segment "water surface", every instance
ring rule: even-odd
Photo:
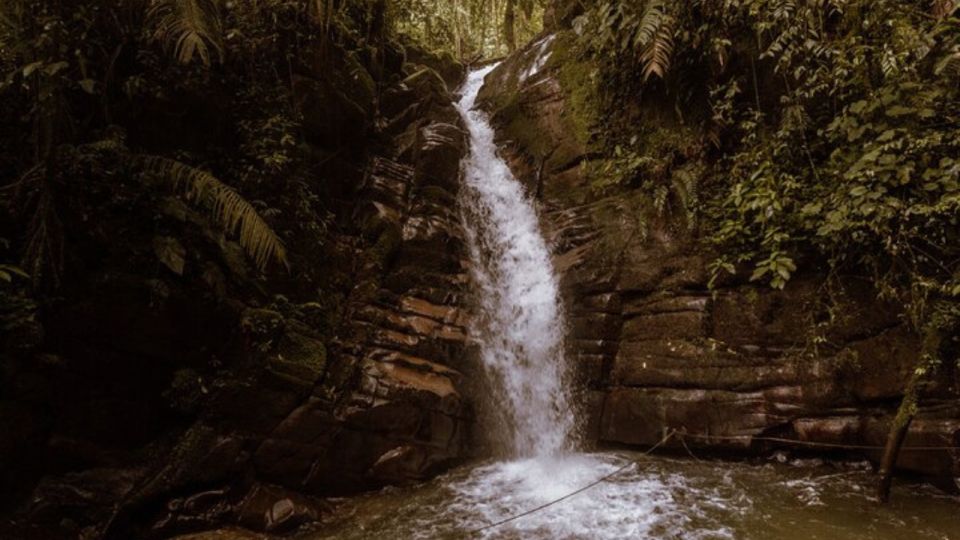
[[[876,475],[862,467],[819,465],[808,462],[751,464],[735,462],[681,460],[620,452],[487,463],[459,468],[435,480],[413,488],[392,488],[343,502],[336,521],[324,526],[324,531],[307,536],[308,540],[388,538],[405,539],[455,538],[612,539],[712,539],[937,540],[960,539],[960,500],[925,485],[896,485],[889,505],[879,505],[873,497]],[[638,460],[612,478],[550,507],[495,528],[474,532],[481,527],[557,499],[618,469],[632,460]]]

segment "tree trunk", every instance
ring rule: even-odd
[[[515,24],[515,4],[516,0],[507,0],[504,14],[503,25],[503,32],[508,52],[511,53],[516,49]]]
[[[877,490],[877,497],[881,503],[886,503],[889,499],[889,494],[900,450],[917,411],[918,402],[921,385],[929,374],[939,368],[940,348],[943,338],[943,332],[936,329],[929,329],[925,333],[921,351],[920,361],[911,375],[887,439],[880,465],[880,477]]]
[[[454,24],[455,44],[456,56],[458,60],[462,60],[463,56],[462,35],[462,31],[460,21],[460,4],[459,0],[454,0],[453,5],[453,18]]]
[[[877,495],[880,502],[884,503],[888,502],[895,467],[899,452],[915,413],[907,411],[902,404],[887,439],[881,463]],[[904,405],[910,397],[904,396]]]
[[[480,27],[479,32],[479,45],[481,53],[485,56],[487,49],[487,42],[486,44],[488,25],[488,17],[485,17],[488,0],[481,0],[481,1],[478,7],[477,17],[479,20]]]

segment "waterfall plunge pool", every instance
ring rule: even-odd
[[[628,453],[576,453],[576,411],[571,407],[570,386],[563,350],[564,333],[563,312],[548,246],[540,232],[535,207],[498,153],[488,117],[473,107],[484,78],[495,66],[470,73],[457,106],[470,133],[471,151],[464,161],[461,205],[479,314],[471,330],[494,393],[489,399],[505,422],[497,435],[510,454],[535,457],[467,465],[417,487],[393,488],[342,502],[336,519],[304,539],[421,539],[473,537],[515,539],[805,539],[960,539],[960,501],[921,487],[898,486],[887,507],[870,500],[875,477],[867,470],[800,466],[772,462],[757,467],[742,463],[669,459]],[[493,528],[478,529],[562,498],[561,502]],[[617,471],[612,477],[566,499],[570,494]]]
[[[750,463],[667,458],[627,452],[575,454],[567,457],[481,463],[458,468],[432,481],[413,487],[395,487],[341,502],[334,520],[323,525],[320,532],[306,534],[302,540],[479,538],[512,539],[631,539],[840,540],[960,540],[960,500],[927,485],[895,484],[890,503],[881,506],[873,496],[877,477],[863,465],[825,465],[815,461]],[[473,533],[476,529],[542,505],[596,481],[632,461],[636,462],[612,478],[547,508],[483,532]]]

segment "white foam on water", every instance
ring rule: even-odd
[[[371,538],[434,539],[480,538],[553,540],[600,539],[767,540],[771,538],[834,540],[941,540],[960,537],[960,526],[955,517],[960,499],[917,486],[895,485],[896,504],[880,507],[871,497],[876,477],[869,471],[839,469],[829,466],[802,468],[783,464],[759,466],[742,463],[682,460],[620,452],[580,454],[483,463],[456,469],[428,483],[408,488],[391,488],[349,502],[338,525],[308,537],[312,539],[367,540]],[[491,528],[484,527],[532,510],[602,479],[616,470],[615,475],[557,503]]]
[[[713,540],[734,538],[728,529],[715,523],[694,523],[697,517],[724,505],[722,498],[714,493],[688,487],[682,474],[652,474],[617,454],[591,454],[572,454],[550,458],[542,457],[492,463],[476,467],[464,475],[444,480],[445,502],[437,514],[421,521],[414,538],[431,538],[454,532],[461,535],[478,531],[477,536],[485,538],[613,539],[628,538],[663,538],[680,531],[684,532],[683,538]],[[565,496],[569,497],[555,504],[495,527],[482,529],[488,525],[539,507]],[[579,493],[571,494],[618,470],[615,476]],[[677,501],[677,494],[697,492],[690,500]],[[448,524],[446,529],[435,527],[438,522]]]
[[[441,533],[436,523],[457,524],[451,529],[465,533],[564,498],[561,502],[481,533],[492,538],[659,538],[686,527],[701,502],[690,504],[680,512],[674,495],[683,490],[683,476],[642,474],[634,464],[617,455],[575,453],[576,412],[571,407],[570,383],[563,347],[565,328],[557,278],[552,266],[551,253],[541,233],[535,206],[498,152],[488,116],[473,106],[486,77],[494,65],[469,73],[458,107],[470,134],[470,152],[464,160],[460,202],[478,308],[470,335],[479,345],[481,360],[493,386],[492,405],[505,420],[500,435],[506,444],[508,459],[472,468],[466,473],[440,480],[447,494],[439,514],[419,518],[416,537],[429,538]],[[724,528],[708,527],[687,534],[685,538],[721,539],[731,537]],[[541,40],[527,76],[536,72],[545,62],[552,37]],[[627,465],[623,471],[583,492],[570,495]],[[699,501],[715,506],[724,504],[720,498],[704,496]]]
[[[500,436],[511,457],[552,456],[569,449],[576,423],[572,403],[563,346],[565,328],[557,280],[552,267],[551,254],[541,233],[534,205],[497,151],[493,129],[486,114],[473,108],[485,76],[496,67],[489,66],[470,73],[462,91],[462,98],[457,106],[469,131],[470,151],[464,159],[460,202],[478,308],[470,333],[479,346],[482,363],[491,381],[494,395],[488,397],[503,420]]]
[[[520,78],[521,83],[538,73],[544,67],[551,56],[552,52],[549,48],[556,36],[552,34],[541,39],[535,43],[533,48],[534,52],[532,61],[528,67],[521,73]]]

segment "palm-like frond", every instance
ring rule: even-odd
[[[642,47],[652,41],[656,35],[667,14],[667,9],[664,0],[650,0],[644,6],[640,21],[636,28],[636,32],[634,38],[634,47]]]
[[[954,18],[951,18],[939,21],[934,33],[942,40],[942,51],[939,55],[935,64],[935,74],[952,77],[956,77],[960,76],[960,19]]]
[[[673,19],[667,15],[661,22],[654,36],[641,51],[640,59],[643,64],[644,80],[648,80],[653,74],[663,79],[669,69],[674,46],[673,35]]]
[[[211,65],[211,51],[222,59],[223,51],[220,41],[221,29],[217,0],[153,0],[148,11],[148,18],[155,26],[154,37],[172,51],[180,63],[189,63],[197,56],[205,65]]]
[[[947,75],[953,77],[960,76],[960,47],[956,47],[940,58],[936,64],[935,69],[936,74],[941,75]]]
[[[262,272],[273,259],[289,269],[285,245],[267,223],[262,219],[253,206],[234,190],[209,173],[172,159],[155,156],[144,156],[137,158],[143,169],[156,174],[171,181],[175,190],[185,196],[187,200],[209,206],[213,218],[229,233],[238,233],[240,244]]]
[[[674,19],[666,3],[662,0],[652,0],[646,4],[633,40],[643,66],[644,80],[648,80],[653,74],[663,78],[669,68],[674,45],[673,37],[674,33]]]

